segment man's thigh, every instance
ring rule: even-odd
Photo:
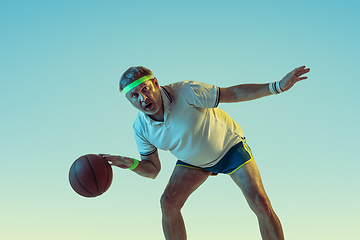
[[[176,166],[164,191],[163,197],[169,198],[173,201],[182,206],[190,195],[208,178],[211,173],[207,171],[200,169],[196,169],[179,166]]]
[[[236,184],[239,186],[243,193],[245,197],[248,201],[253,201],[256,197],[260,196],[267,197],[266,194],[259,171],[254,159],[251,160],[251,161],[232,174],[230,175]]]

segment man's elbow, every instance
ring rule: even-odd
[[[157,175],[158,177],[159,171],[155,171],[151,173],[150,173],[146,176],[145,177],[152,179],[156,179]]]

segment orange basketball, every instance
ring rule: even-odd
[[[113,175],[111,166],[104,158],[98,155],[92,154],[87,154],[76,159],[70,168],[69,175],[69,181],[71,186],[75,192],[82,196],[87,197],[95,197],[100,195],[107,191],[111,184]]]

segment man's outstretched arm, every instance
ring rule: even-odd
[[[232,103],[236,102],[247,101],[257,99],[274,94],[269,90],[269,83],[265,84],[242,84],[233,86],[226,88],[220,88],[220,102],[225,103]],[[306,76],[302,76],[310,71],[310,69],[305,67],[306,66],[302,66],[295,69],[290,72],[281,80],[280,79],[279,85],[282,91],[286,91],[290,89],[297,82],[308,78]]]

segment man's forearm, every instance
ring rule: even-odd
[[[248,101],[260,98],[267,96],[272,95],[272,94],[269,89],[269,85],[268,83],[266,84],[242,84],[233,86],[226,88],[221,88],[220,93],[220,101],[223,102],[229,102],[227,103],[235,102]]]
[[[269,83],[261,84],[242,84],[233,86],[226,88],[220,88],[220,102],[228,103],[235,102],[247,101],[256,99],[271,95],[280,93],[288,90],[293,87],[295,83],[308,78],[307,76],[302,76],[307,73],[311,70],[304,65],[300,67],[296,68],[290,72],[278,82],[276,82],[276,86],[271,84],[272,93],[269,87]]]
[[[241,85],[234,86],[233,92],[234,90],[235,94],[236,100],[238,102],[243,101],[247,101],[256,99],[271,95],[273,95],[272,94],[269,89],[269,84],[243,84]]]
[[[139,164],[133,171],[139,175],[145,177],[155,179],[157,176],[160,170],[158,169],[157,168],[153,163],[149,161],[143,160],[144,161],[139,161]]]

